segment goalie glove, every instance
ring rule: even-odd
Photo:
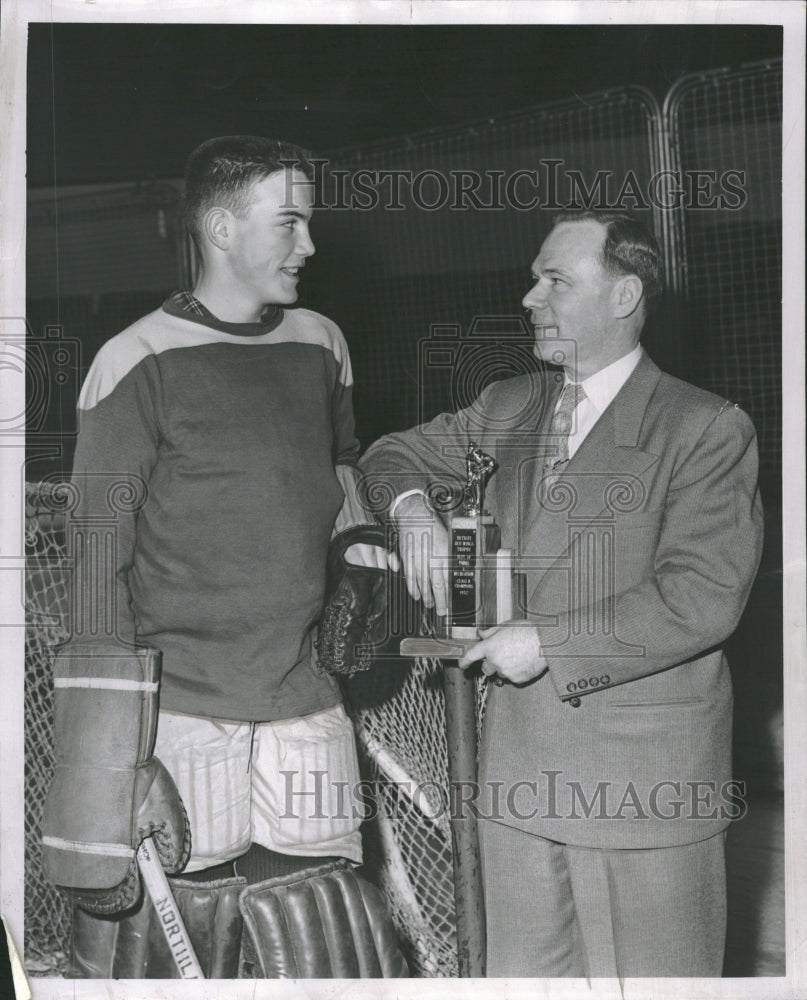
[[[345,551],[354,544],[366,544],[387,548],[387,529],[379,525],[358,525],[337,535],[331,542],[327,561],[326,600],[315,643],[320,669],[329,674],[347,677],[370,668],[381,646],[388,638],[388,591],[390,576],[388,570],[351,564],[345,560]]]
[[[67,644],[54,662],[55,717],[54,722],[55,773],[45,803],[43,821],[43,858],[46,875],[53,884],[73,890],[78,903],[91,912],[106,914],[128,909],[139,900],[141,889],[135,851],[145,837],[152,836],[162,866],[170,875],[181,871],[190,856],[190,830],[183,805],[171,776],[153,753],[157,724],[161,653],[153,649],[110,645]]]

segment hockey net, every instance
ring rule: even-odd
[[[458,976],[450,817],[447,798],[448,772],[442,669],[436,660],[385,661],[347,687],[347,700],[355,725],[364,771],[374,793],[372,822],[366,825],[365,847],[366,867],[385,893],[413,974],[428,977]]]
[[[371,792],[365,814],[369,817],[364,827],[367,875],[383,889],[414,976],[450,977],[458,974],[451,838],[447,798],[447,756],[441,666],[431,659],[382,663],[347,686],[346,699],[355,724],[365,782]],[[65,971],[71,926],[71,914],[65,898],[45,880],[42,865],[40,831],[44,800],[53,770],[53,690],[51,669],[56,647],[67,638],[67,575],[64,516],[60,511],[59,484],[26,484],[25,798],[25,953],[27,970],[34,975],[54,975]]]
[[[25,535],[26,566],[25,585],[25,605],[26,611],[24,693],[25,757],[25,881],[24,910],[26,967],[31,974],[53,975],[65,971],[71,924],[70,909],[65,897],[45,879],[42,864],[40,833],[44,801],[53,771],[53,698],[52,665],[55,648],[67,639],[66,618],[67,614],[65,548],[65,519],[60,510],[58,486],[43,484],[26,484]]]

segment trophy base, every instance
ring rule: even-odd
[[[409,637],[400,641],[400,656],[425,657],[431,657],[449,659],[458,659],[463,656],[466,650],[476,642],[476,638],[466,640],[454,639],[443,639],[427,637]]]

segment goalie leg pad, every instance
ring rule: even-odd
[[[380,891],[357,874],[345,860],[309,868],[248,887],[240,877],[205,882],[169,879],[175,899],[206,979],[255,978],[404,978],[409,972]],[[108,916],[92,914],[77,906],[74,916],[71,978],[167,979],[180,978],[153,905],[146,895],[137,906],[123,914]]]
[[[112,916],[92,914],[77,906],[74,914],[73,931],[72,975],[76,978],[131,979],[167,979],[180,978],[161,925],[161,918],[146,895],[134,909]],[[243,878],[229,878],[209,882],[169,879],[175,900],[206,978],[232,979],[238,976],[240,949],[243,923],[238,900],[245,883]]]
[[[54,666],[54,740],[55,762],[54,777],[45,802],[43,818],[43,860],[47,877],[56,885],[84,892],[83,905],[103,914],[131,908],[141,894],[134,851],[145,836],[153,835],[160,861],[169,874],[181,871],[190,853],[190,832],[182,803],[170,775],[153,755],[157,715],[160,669],[159,653],[152,649],[69,644],[58,654]]]
[[[241,894],[240,903],[244,919],[244,937],[242,947],[242,978],[399,978],[408,976],[408,969],[380,891],[360,876],[345,862],[323,865],[247,887]]]

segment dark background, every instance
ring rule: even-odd
[[[391,166],[410,166],[404,143],[435,136],[426,163],[465,165],[463,149],[445,153],[439,138],[463,128],[486,127],[521,111],[565,101],[584,109],[591,94],[632,85],[651,91],[659,105],[681,75],[781,57],[782,31],[778,26],[555,26],[111,25],[31,24],[29,40],[28,158],[29,206],[28,318],[37,337],[52,324],[80,342],[79,370],[44,419],[62,432],[55,468],[70,469],[73,401],[69,395],[102,343],[159,302],[186,277],[175,245],[181,240],[178,199],[187,154],[198,142],[217,134],[255,133],[292,139],[322,157],[348,157],[354,168],[382,144],[399,144]],[[424,409],[417,401],[418,347],[435,323],[458,322],[466,329],[478,313],[519,315],[530,266],[552,214],[540,212],[513,222],[521,231],[509,236],[501,224],[487,248],[467,250],[472,240],[487,238],[487,218],[434,220],[434,239],[424,220],[413,234],[390,212],[374,228],[356,213],[318,212],[312,228],[317,250],[300,285],[300,303],[331,316],[345,332],[353,357],[357,427],[362,445],[451,405],[435,390]],[[666,302],[644,340],[661,367],[736,399],[755,417],[762,387],[722,380],[724,345],[714,331],[714,301]],[[731,280],[748,295],[758,278],[757,241],[777,242],[780,219],[764,219],[752,208],[752,222],[721,237],[724,247],[749,246]],[[124,219],[121,198],[92,193],[114,183],[130,185],[131,217]],[[510,162],[523,166],[556,153],[559,143],[547,143]],[[763,447],[772,492],[778,489],[778,447]],[[167,219],[167,239],[150,239],[148,208]],[[706,340],[717,375],[707,374],[701,360]],[[778,309],[780,266],[767,296]],[[776,179],[764,178],[776,211]],[[737,310],[746,322],[750,309],[738,300]],[[486,166],[501,152],[488,146]]]
[[[661,101],[673,82],[686,73],[782,56],[782,30],[775,26],[653,26],[445,25],[441,26],[223,25],[107,25],[31,24],[29,51],[28,181],[33,186],[181,177],[189,150],[214,134],[259,133],[287,138],[321,154],[423,130],[454,125],[629,83],[647,86]]]

